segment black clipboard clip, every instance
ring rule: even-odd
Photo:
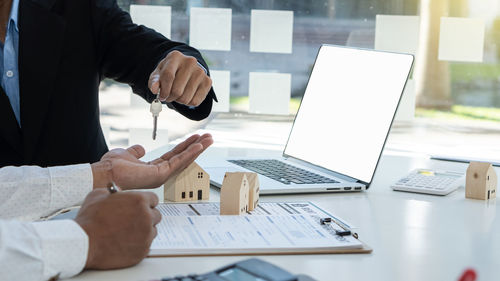
[[[332,227],[333,230],[335,231],[336,235],[342,236],[346,236],[351,235],[355,238],[358,239],[358,234],[356,233],[354,233],[349,229],[345,227],[340,224],[335,220],[329,217],[325,217],[327,218],[321,218],[320,220],[320,224],[323,225],[330,225],[331,227],[331,223],[335,223],[339,226],[340,226],[342,230],[338,230]]]

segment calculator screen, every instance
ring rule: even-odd
[[[447,177],[458,178],[462,176],[461,174],[449,172],[436,172],[429,170],[418,170],[417,172],[419,175],[428,176]]]
[[[265,280],[247,272],[235,267],[226,270],[217,274],[221,277],[226,280],[231,281],[265,281]]]

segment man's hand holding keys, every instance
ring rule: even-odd
[[[203,68],[199,65],[197,60],[193,57],[185,55],[178,51],[172,51],[162,60],[151,74],[149,79],[148,86],[152,93],[159,93],[159,101],[174,102],[189,106],[198,106],[204,101],[212,86],[212,81]]]

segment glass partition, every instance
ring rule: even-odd
[[[198,48],[202,53],[210,68],[215,89],[221,102],[215,106],[214,111],[247,114],[294,116],[303,93],[318,49],[321,44],[333,44],[415,54],[416,62],[398,111],[395,128],[414,128],[435,129],[434,124],[451,124],[471,128],[483,123],[496,134],[495,127],[500,119],[500,64],[500,2],[496,0],[322,0],[258,0],[254,1],[232,0],[141,0],[129,1],[119,0],[119,5],[125,10],[130,11],[134,22],[152,27],[173,40],[186,42]]]

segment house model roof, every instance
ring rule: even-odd
[[[491,169],[493,168],[491,163],[481,162],[471,162],[467,170],[468,173],[472,171],[475,173],[473,174],[477,174],[477,176],[473,175],[471,175],[475,178],[485,178],[490,170],[491,167]]]
[[[197,173],[201,171],[208,175],[196,162],[194,162],[192,163],[180,173],[175,177],[179,177],[188,176],[192,173]]]
[[[220,191],[229,194],[240,193],[241,188],[240,188],[245,180],[248,186],[248,181],[247,177],[245,173],[237,172],[227,172],[225,175],[223,182],[223,186],[222,184],[224,191]],[[224,187],[231,187],[227,189],[224,189]]]
[[[197,163],[193,162],[179,174],[171,176],[164,185],[164,199],[170,201],[181,201],[204,200],[209,199],[210,177]]]

